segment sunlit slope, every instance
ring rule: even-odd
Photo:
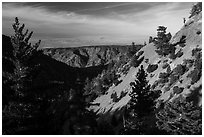
[[[189,19],[184,25],[171,39],[170,43],[175,45],[176,49],[175,54],[179,52],[183,54],[175,59],[171,59],[169,56],[163,57],[159,56],[155,51],[155,47],[153,43],[148,44],[139,51],[143,51],[143,53],[140,57],[141,59],[144,55],[144,59],[140,65],[143,65],[146,70],[150,64],[157,64],[158,68],[153,72],[148,74],[149,85],[154,85],[159,79],[160,73],[167,71],[167,68],[163,68],[166,63],[170,66],[171,70],[173,70],[180,64],[184,64],[186,59],[196,59],[192,55],[192,51],[197,48],[198,49],[202,49],[202,11],[201,13]],[[113,84],[107,91],[106,94],[101,96],[97,98],[92,102],[95,104],[100,104],[97,106],[91,106],[90,109],[92,109],[99,114],[100,113],[113,112],[119,110],[123,107],[129,102],[130,98],[128,94],[131,90],[130,83],[135,81],[135,76],[140,66],[136,68],[131,66],[127,74],[120,73],[121,77],[119,79],[123,81],[117,86]],[[160,90],[163,92],[159,98],[165,101],[170,101],[176,97],[181,94],[185,95],[189,93],[196,88],[202,85],[202,77],[194,83],[192,85],[192,79],[187,76],[195,69],[194,65],[189,67],[187,64],[188,69],[172,84],[170,86],[170,82],[162,83],[157,84],[154,88],[156,90]],[[183,89],[180,93],[174,93],[173,88],[177,86]],[[118,98],[121,98],[116,102],[114,102],[111,95],[116,93]],[[121,97],[121,93],[126,95]],[[201,88],[199,92],[201,95]],[[182,45],[181,41],[184,41]],[[138,54],[139,52],[135,53]]]

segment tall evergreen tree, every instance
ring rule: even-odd
[[[14,58],[12,62],[13,62],[15,67],[14,72],[14,74],[10,75],[11,77],[9,78],[16,82],[15,83],[13,87],[14,90],[16,95],[21,96],[26,96],[28,89],[31,83],[32,76],[31,73],[35,70],[37,66],[31,66],[31,64],[29,62],[33,57],[37,55],[38,52],[37,49],[39,46],[41,41],[37,42],[35,45],[31,45],[31,43],[29,43],[29,41],[33,33],[34,32],[30,32],[28,35],[28,29],[24,34],[23,31],[25,25],[23,24],[20,28],[20,24],[17,17],[16,19],[15,17],[15,23],[13,24],[13,28],[15,32],[15,35],[11,37],[11,42],[14,50],[13,51]],[[25,91],[26,89],[26,93]]]
[[[14,25],[13,23],[13,28],[15,32],[14,36],[11,37],[11,40],[13,51],[11,58],[7,58],[13,65],[13,73],[9,73],[7,72],[3,73],[3,77],[5,78],[3,84],[3,94],[8,94],[7,92],[11,93],[9,95],[10,99],[6,101],[5,106],[3,106],[3,134],[16,134],[21,133],[21,135],[24,131],[31,130],[31,128],[34,128],[35,124],[28,126],[29,122],[33,120],[33,116],[37,109],[35,105],[33,105],[34,101],[34,96],[33,92],[30,91],[32,80],[32,73],[36,70],[37,66],[35,65],[31,65],[29,62],[34,56],[38,54],[38,53],[37,49],[40,43],[40,41],[35,44],[36,45],[31,45],[31,43],[29,43],[29,39],[30,39],[33,33],[34,32],[32,32],[28,34],[28,29],[24,34],[23,32],[25,25],[20,26],[20,24],[18,19],[16,16],[15,21]],[[5,90],[7,84],[8,85],[9,85],[10,90]]]
[[[153,91],[150,89],[150,85],[148,83],[147,78],[146,80],[147,74],[143,68],[142,64],[141,67],[137,73],[135,82],[130,83],[131,87],[132,85],[132,90],[129,95],[130,95],[131,98],[129,103],[128,104],[126,114],[125,114],[127,118],[125,121],[125,126],[124,124],[125,130],[125,132],[128,134],[145,134],[144,131],[144,126],[145,118],[147,117],[155,110],[156,100],[159,96],[160,95],[160,91]]]
[[[202,108],[198,106],[195,106],[192,101],[190,102],[188,101],[181,95],[172,102],[168,102],[161,111],[160,110],[156,116],[158,120],[157,122],[157,126],[159,129],[167,131],[169,134],[184,135],[201,135],[202,133]]]
[[[146,80],[147,74],[142,66],[144,65],[141,65],[141,67],[138,73],[137,73],[135,82],[130,83],[130,84],[132,87],[132,92],[129,94],[131,98],[130,103],[130,109],[132,109],[137,113],[137,117],[144,117],[142,116],[147,115],[155,109],[156,100],[159,96],[159,91],[153,91],[150,89],[150,85],[148,83],[147,78]]]

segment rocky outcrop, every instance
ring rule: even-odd
[[[128,48],[131,46],[90,46],[88,47],[69,48],[47,48],[43,49],[44,54],[48,55],[57,60],[65,63],[70,66],[77,67],[86,67],[102,65],[108,64],[110,61],[115,60],[119,60],[121,56],[125,57],[128,51]],[[142,46],[138,46],[138,51],[141,47]]]

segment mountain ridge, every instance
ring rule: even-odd
[[[107,45],[105,46],[94,46],[74,48],[48,48],[42,49],[44,53],[44,54],[48,55],[57,60],[65,63],[68,65],[75,67],[85,67],[96,66],[110,63],[113,60],[119,60],[119,58],[124,57],[127,53],[131,46],[116,46],[118,45],[112,46]],[[135,49],[136,51],[140,49],[143,46],[141,45],[135,45]]]

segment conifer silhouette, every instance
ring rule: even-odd
[[[125,134],[144,134],[144,130],[145,126],[144,124],[145,120],[145,117],[149,116],[155,109],[156,101],[160,94],[160,91],[153,91],[150,89],[150,85],[148,83],[147,78],[146,80],[147,74],[141,64],[141,67],[137,73],[135,82],[130,83],[130,84],[132,88],[132,92],[130,92],[129,96],[131,97],[130,101],[128,104],[126,112],[128,114],[125,114],[127,118],[125,121],[126,124],[124,125],[125,129]]]
[[[29,43],[29,39],[30,39],[33,33],[34,32],[30,32],[28,35],[28,29],[24,34],[23,32],[25,25],[20,26],[20,24],[18,19],[16,16],[15,21],[13,25],[14,32],[15,32],[13,36],[11,36],[11,42],[13,50],[13,52],[10,58],[6,59],[13,63],[13,73],[4,72],[3,76],[6,80],[4,81],[4,85],[8,84],[8,82],[10,86],[10,90],[4,90],[6,91],[2,94],[10,96],[9,100],[6,105],[3,109],[3,134],[16,134],[21,133],[27,130],[31,130],[28,128],[34,128],[31,126],[34,126],[35,122],[32,123],[33,125],[28,126],[29,122],[33,120],[34,116],[33,112],[37,110],[36,105],[33,105],[35,98],[34,93],[30,91],[32,80],[32,73],[36,70],[38,66],[36,65],[32,66],[29,62],[38,52],[37,48],[39,47],[40,43],[40,41],[35,44],[36,45],[31,45],[31,43]],[[8,95],[7,91],[11,94]]]

